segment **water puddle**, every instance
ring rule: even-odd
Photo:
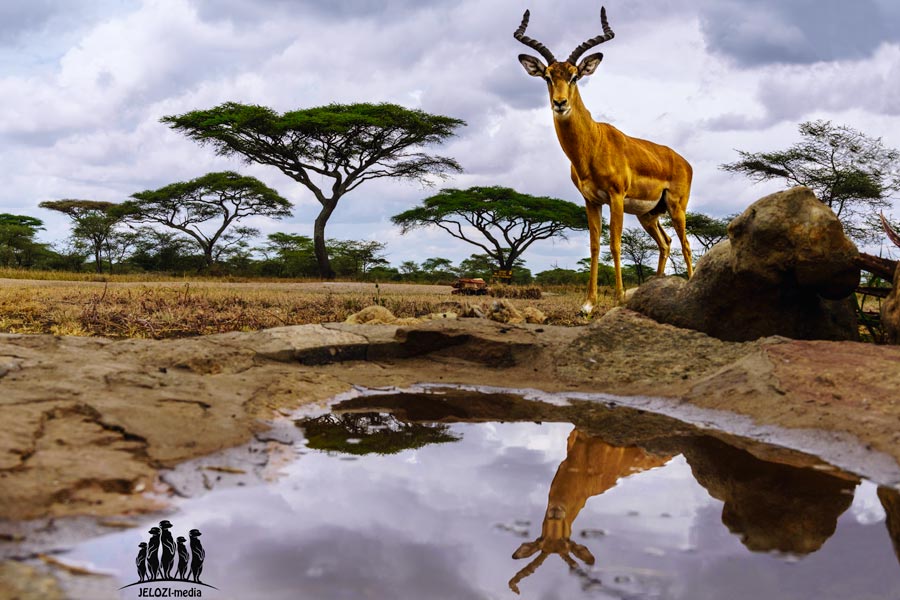
[[[161,518],[172,522],[175,535],[186,536],[191,529],[201,530],[205,556],[201,580],[218,589],[202,588],[203,597],[287,599],[493,599],[517,597],[547,599],[606,598],[629,599],[895,599],[900,597],[900,570],[895,552],[900,541],[900,495],[808,455],[700,429],[670,418],[625,408],[552,406],[507,395],[454,392],[423,395],[402,394],[355,398],[334,407],[334,412],[307,417],[244,448],[181,467],[168,480],[185,494],[203,493],[179,502],[175,512],[141,522],[139,527],[79,543],[59,557],[110,573],[123,586],[136,581],[135,556]],[[140,585],[120,591],[124,598],[141,597]],[[255,457],[235,467],[238,452]],[[253,472],[267,480],[263,485],[247,479]]]

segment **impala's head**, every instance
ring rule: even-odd
[[[536,571],[548,556],[555,553],[574,570],[579,567],[572,557],[573,555],[588,565],[593,565],[596,560],[588,548],[571,540],[572,524],[573,516],[567,513],[565,506],[552,503],[548,506],[542,526],[541,535],[532,542],[523,542],[512,555],[513,559],[529,558],[540,550],[540,554],[514,576],[509,583],[510,589],[518,594],[518,583]]]
[[[519,28],[513,33],[516,39],[535,50],[547,61],[546,65],[539,58],[526,54],[519,55],[519,60],[529,75],[543,78],[547,83],[550,96],[551,106],[555,118],[565,118],[570,115],[577,90],[577,80],[593,73],[602,60],[603,53],[590,54],[578,62],[582,54],[589,49],[613,38],[614,34],[608,24],[604,6],[601,10],[601,23],[604,33],[580,44],[565,61],[557,61],[549,49],[538,41],[524,35],[531,13],[526,10]]]

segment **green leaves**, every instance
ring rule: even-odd
[[[878,228],[872,225],[879,210],[889,207],[889,194],[900,190],[900,151],[883,147],[881,138],[873,138],[846,126],[837,126],[828,121],[819,120],[799,124],[800,141],[785,150],[753,153],[738,150],[741,160],[719,166],[724,170],[745,175],[756,182],[782,178],[792,184],[809,186],[821,201],[830,207],[841,220],[848,235],[858,241],[869,241],[878,236]]]
[[[573,203],[554,198],[533,196],[517,192],[510,188],[494,186],[490,187],[474,187],[464,190],[448,188],[422,201],[422,205],[394,216],[391,221],[400,226],[404,233],[412,229],[456,218],[471,219],[483,221],[487,224],[511,223],[515,222],[537,226],[555,224],[563,229],[587,230],[587,220],[584,208]]]
[[[520,255],[535,241],[556,236],[565,237],[566,230],[587,230],[587,219],[584,207],[559,199],[522,194],[510,188],[496,187],[473,187],[465,190],[443,189],[437,194],[423,200],[421,205],[392,217],[392,222],[401,227],[403,233],[420,227],[437,226],[456,238],[481,248],[502,269],[511,269]]]
[[[322,207],[315,225],[314,238],[321,276],[334,277],[327,255],[324,227],[342,197],[366,181],[381,178],[407,179],[429,185],[463,169],[453,158],[425,153],[426,146],[439,144],[454,135],[456,128],[466,124],[461,120],[386,103],[331,104],[324,106],[278,113],[267,107],[229,102],[210,109],[194,111],[178,116],[165,116],[161,121],[199,143],[212,145],[219,155],[239,155],[247,161],[274,166],[309,190]]]
[[[131,221],[157,223],[180,231],[192,237],[204,253],[207,265],[211,266],[216,256],[215,249],[220,242],[226,245],[238,244],[249,235],[250,229],[237,227],[231,235],[225,232],[234,223],[250,216],[266,216],[277,219],[290,215],[292,204],[275,191],[254,177],[243,176],[231,171],[210,173],[187,182],[172,183],[156,190],[148,190],[131,195],[133,200],[124,203],[120,209]]]
[[[325,204],[327,187],[320,188],[311,178],[310,172],[334,178],[332,199],[339,197],[363,181],[379,177],[421,179],[431,175],[442,177],[448,172],[458,172],[462,169],[454,159],[423,154],[422,147],[443,142],[454,134],[455,129],[466,124],[462,120],[427,113],[393,104],[333,104],[279,114],[267,107],[229,102],[207,110],[194,111],[178,116],[166,116],[160,120],[198,142],[212,144],[220,155],[242,155],[248,162],[273,165],[312,190],[321,203]]]

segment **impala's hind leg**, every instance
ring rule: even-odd
[[[685,263],[688,278],[692,277],[693,272],[692,255],[689,242],[686,233],[686,213],[687,195],[682,199],[671,194],[667,194],[667,207],[677,236],[680,242]]]
[[[638,216],[638,220],[647,233],[651,236],[656,243],[659,249],[659,256],[657,272],[657,276],[663,276],[670,251],[671,239],[663,230],[658,221],[658,215],[650,213]]]

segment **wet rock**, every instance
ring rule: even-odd
[[[844,234],[840,223],[832,211],[821,203],[807,187],[797,187],[759,199],[729,225],[729,239],[716,245],[698,263],[691,281],[675,277],[655,279],[638,288],[627,307],[661,322],[704,332],[723,340],[745,341],[775,334],[798,339],[857,340],[858,334],[855,311],[847,299],[859,283],[859,269],[854,264],[859,252]]]
[[[883,330],[885,337],[885,342],[892,344],[900,344],[900,265],[899,263],[893,279],[893,288],[888,296],[883,300],[881,308],[881,321]]]

